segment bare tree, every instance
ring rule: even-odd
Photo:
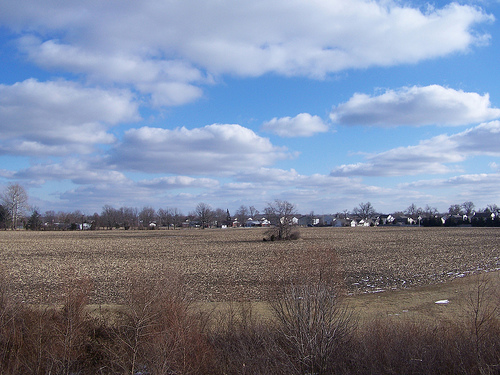
[[[353,211],[354,214],[359,216],[363,219],[368,219],[372,217],[375,213],[375,209],[370,202],[363,203],[363,202],[359,204],[359,206],[354,208]]]
[[[246,221],[251,217],[251,215],[249,210],[246,206],[242,205],[237,209],[237,210],[235,213],[235,217],[237,218],[238,222],[241,226],[245,226]]]
[[[413,203],[405,210],[405,214],[409,215],[409,216],[414,218],[415,217],[418,215],[421,215],[424,211],[422,208],[418,207]]]
[[[169,210],[172,221],[174,228],[179,227],[182,225],[182,222],[184,218],[184,216],[181,211],[177,208],[173,208]]]
[[[205,203],[201,202],[196,206],[195,213],[197,218],[200,222],[202,228],[204,228],[209,227],[214,218],[214,212],[211,207],[211,206]]]
[[[462,209],[461,205],[455,204],[454,204],[450,206],[448,211],[450,215],[460,215],[462,213]]]
[[[137,227],[138,225],[138,212],[137,208],[127,207],[121,207],[119,211],[120,216],[119,220],[125,229],[129,229],[131,227]]]
[[[467,202],[462,203],[461,207],[462,207],[465,214],[469,216],[470,215],[473,213],[475,207],[474,203],[470,201],[465,201]]]
[[[500,211],[500,208],[495,204],[489,204],[486,209],[490,212],[492,213],[496,213]]]
[[[249,206],[249,210],[250,218],[251,216],[254,220],[255,218],[255,216],[259,215],[259,211],[253,206]]]
[[[45,228],[53,230],[54,228],[55,230],[55,225],[57,221],[56,219],[56,215],[55,211],[52,210],[48,210],[47,212],[46,210],[42,218],[43,222],[44,222]]]
[[[216,222],[217,227],[221,227],[224,225],[228,226],[231,219],[228,209],[224,210],[220,208],[217,208],[214,212],[214,219]]]
[[[429,206],[431,205],[426,205],[424,210],[423,213],[428,217],[434,216],[434,215],[438,214],[438,212],[437,208],[433,207]]]
[[[143,227],[150,227],[150,225],[156,221],[156,211],[151,207],[144,207],[139,214],[139,219],[142,226]]]
[[[112,229],[114,227],[118,225],[118,221],[119,211],[109,205],[104,205],[102,211],[101,216],[102,222],[106,225],[108,229]]]
[[[28,196],[24,188],[20,184],[16,184],[11,183],[7,187],[1,198],[3,203],[9,214],[12,220],[12,228],[16,228],[20,220],[23,216],[27,208]]]
[[[270,232],[271,239],[284,240],[288,240],[298,238],[298,233],[292,230],[294,224],[293,220],[297,213],[295,206],[289,202],[276,199],[273,203],[268,203],[268,205],[265,209],[265,214],[272,225],[274,225]]]
[[[157,214],[159,222],[158,224],[163,227],[164,226],[168,227],[166,228],[170,230],[171,218],[169,214],[169,210],[167,209],[160,208],[157,210]]]

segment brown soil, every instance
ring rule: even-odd
[[[11,283],[12,291],[21,299],[30,303],[45,303],[57,299],[67,280],[68,269],[73,269],[78,275],[90,277],[94,285],[93,303],[120,303],[133,276],[139,275],[154,279],[173,271],[183,276],[195,301],[264,301],[280,278],[318,274],[323,275],[340,269],[348,292],[360,296],[356,303],[369,314],[403,314],[405,310],[425,315],[425,311],[445,311],[453,309],[455,295],[452,289],[468,276],[500,269],[500,228],[387,228],[301,228],[301,239],[297,241],[263,242],[264,230],[259,229],[122,231],[46,232],[0,231],[0,262]],[[434,300],[449,299],[450,303],[445,306],[435,306]],[[440,291],[445,282],[455,279],[449,291]],[[410,296],[418,291],[420,297]]]

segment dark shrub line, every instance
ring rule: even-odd
[[[92,289],[90,280],[71,271],[66,276],[66,287],[58,306],[30,307],[17,302],[9,295],[7,279],[1,275],[0,302],[0,374],[319,374],[500,374],[500,345],[499,294],[485,278],[480,280],[464,306],[464,319],[454,322],[426,322],[385,318],[361,323],[343,301],[337,277],[325,277],[320,271],[315,278],[304,273],[283,282],[282,276],[276,287],[276,293],[269,304],[272,317],[266,319],[255,314],[250,303],[238,302],[221,312],[201,312],[189,302],[182,279],[170,272],[153,282],[136,271],[129,281],[129,291],[126,304],[120,308],[90,312],[87,303]]]

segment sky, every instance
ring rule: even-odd
[[[412,204],[446,212],[451,205],[472,201],[478,210],[500,201],[500,0],[443,1],[395,0],[197,0],[65,0],[4,0],[0,5],[0,191],[15,182],[25,187],[32,206],[39,210],[101,212],[103,206],[173,208],[189,213],[201,202],[233,212],[243,204],[261,210],[276,199],[291,201],[299,212],[323,214],[351,211],[361,203],[370,202],[379,213],[402,211]]]

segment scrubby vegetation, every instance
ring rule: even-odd
[[[452,321],[420,321],[409,319],[380,318],[371,320],[360,320],[344,301],[345,291],[335,251],[327,248],[313,248],[308,258],[302,258],[296,272],[275,274],[273,296],[269,301],[270,316],[258,315],[249,303],[236,301],[219,310],[201,308],[190,300],[184,278],[172,272],[164,272],[155,282],[145,273],[137,272],[128,279],[125,303],[119,306],[88,307],[87,303],[92,293],[92,280],[69,269],[64,274],[64,287],[57,304],[29,306],[18,302],[9,289],[10,281],[3,273],[0,287],[0,373],[5,374],[496,374],[500,371],[500,295],[486,277],[479,278],[464,304],[462,318]],[[274,264],[283,266],[292,261],[282,253],[275,253],[273,259]]]

